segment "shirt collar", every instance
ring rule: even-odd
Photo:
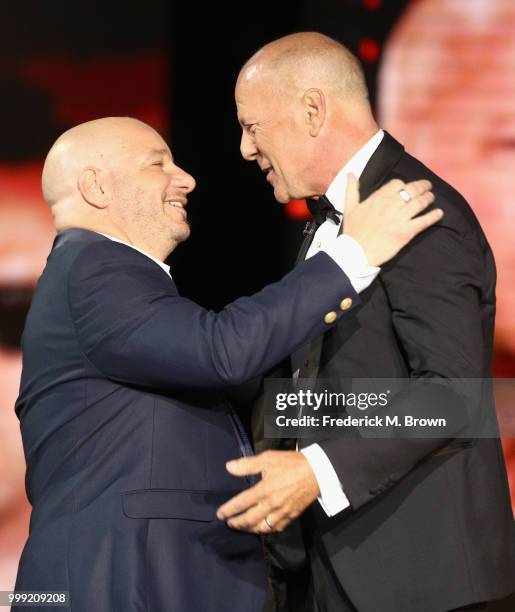
[[[365,144],[345,165],[338,173],[329,186],[325,195],[339,213],[344,213],[345,194],[347,182],[347,176],[350,172],[359,179],[371,157],[379,146],[384,136],[384,130],[378,130]]]
[[[170,276],[170,266],[167,265],[146,252],[118,238],[99,232],[102,235],[112,241],[120,243],[130,247],[144,255],[153,261],[157,264]]]

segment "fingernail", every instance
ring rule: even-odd
[[[237,463],[234,461],[230,461],[226,463],[226,468],[229,470],[235,470],[237,467]]]

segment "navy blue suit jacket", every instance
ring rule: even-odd
[[[322,321],[327,310],[343,315],[338,305],[345,296],[360,302],[345,274],[322,252],[279,281],[251,297],[241,298],[215,314],[178,295],[174,282],[156,263],[134,249],[87,230],[71,229],[59,234],[35,293],[23,336],[23,374],[16,409],[20,419],[27,464],[27,494],[33,506],[30,534],[20,562],[16,589],[70,591],[73,612],[187,611],[261,611],[265,596],[265,570],[260,538],[231,530],[214,515],[218,506],[250,483],[227,474],[225,461],[242,455],[245,440],[221,390],[258,375],[329,327]]]

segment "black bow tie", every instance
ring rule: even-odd
[[[307,205],[314,218],[317,227],[326,221],[326,219],[331,219],[336,224],[340,224],[342,213],[338,212],[324,194],[317,199],[307,199]]]

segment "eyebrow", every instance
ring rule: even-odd
[[[245,119],[238,115],[237,118],[239,124],[243,127],[248,127],[254,123],[250,121],[245,121]]]
[[[163,148],[159,149],[153,149],[150,153],[149,155],[154,155],[158,154],[159,155],[168,154],[168,150],[166,148]]]
[[[170,157],[173,162],[173,156],[172,156],[170,151],[166,148],[162,148],[160,149],[154,149],[149,152],[145,157],[146,161],[147,160],[158,155],[163,156],[161,155],[166,155],[170,156]]]

